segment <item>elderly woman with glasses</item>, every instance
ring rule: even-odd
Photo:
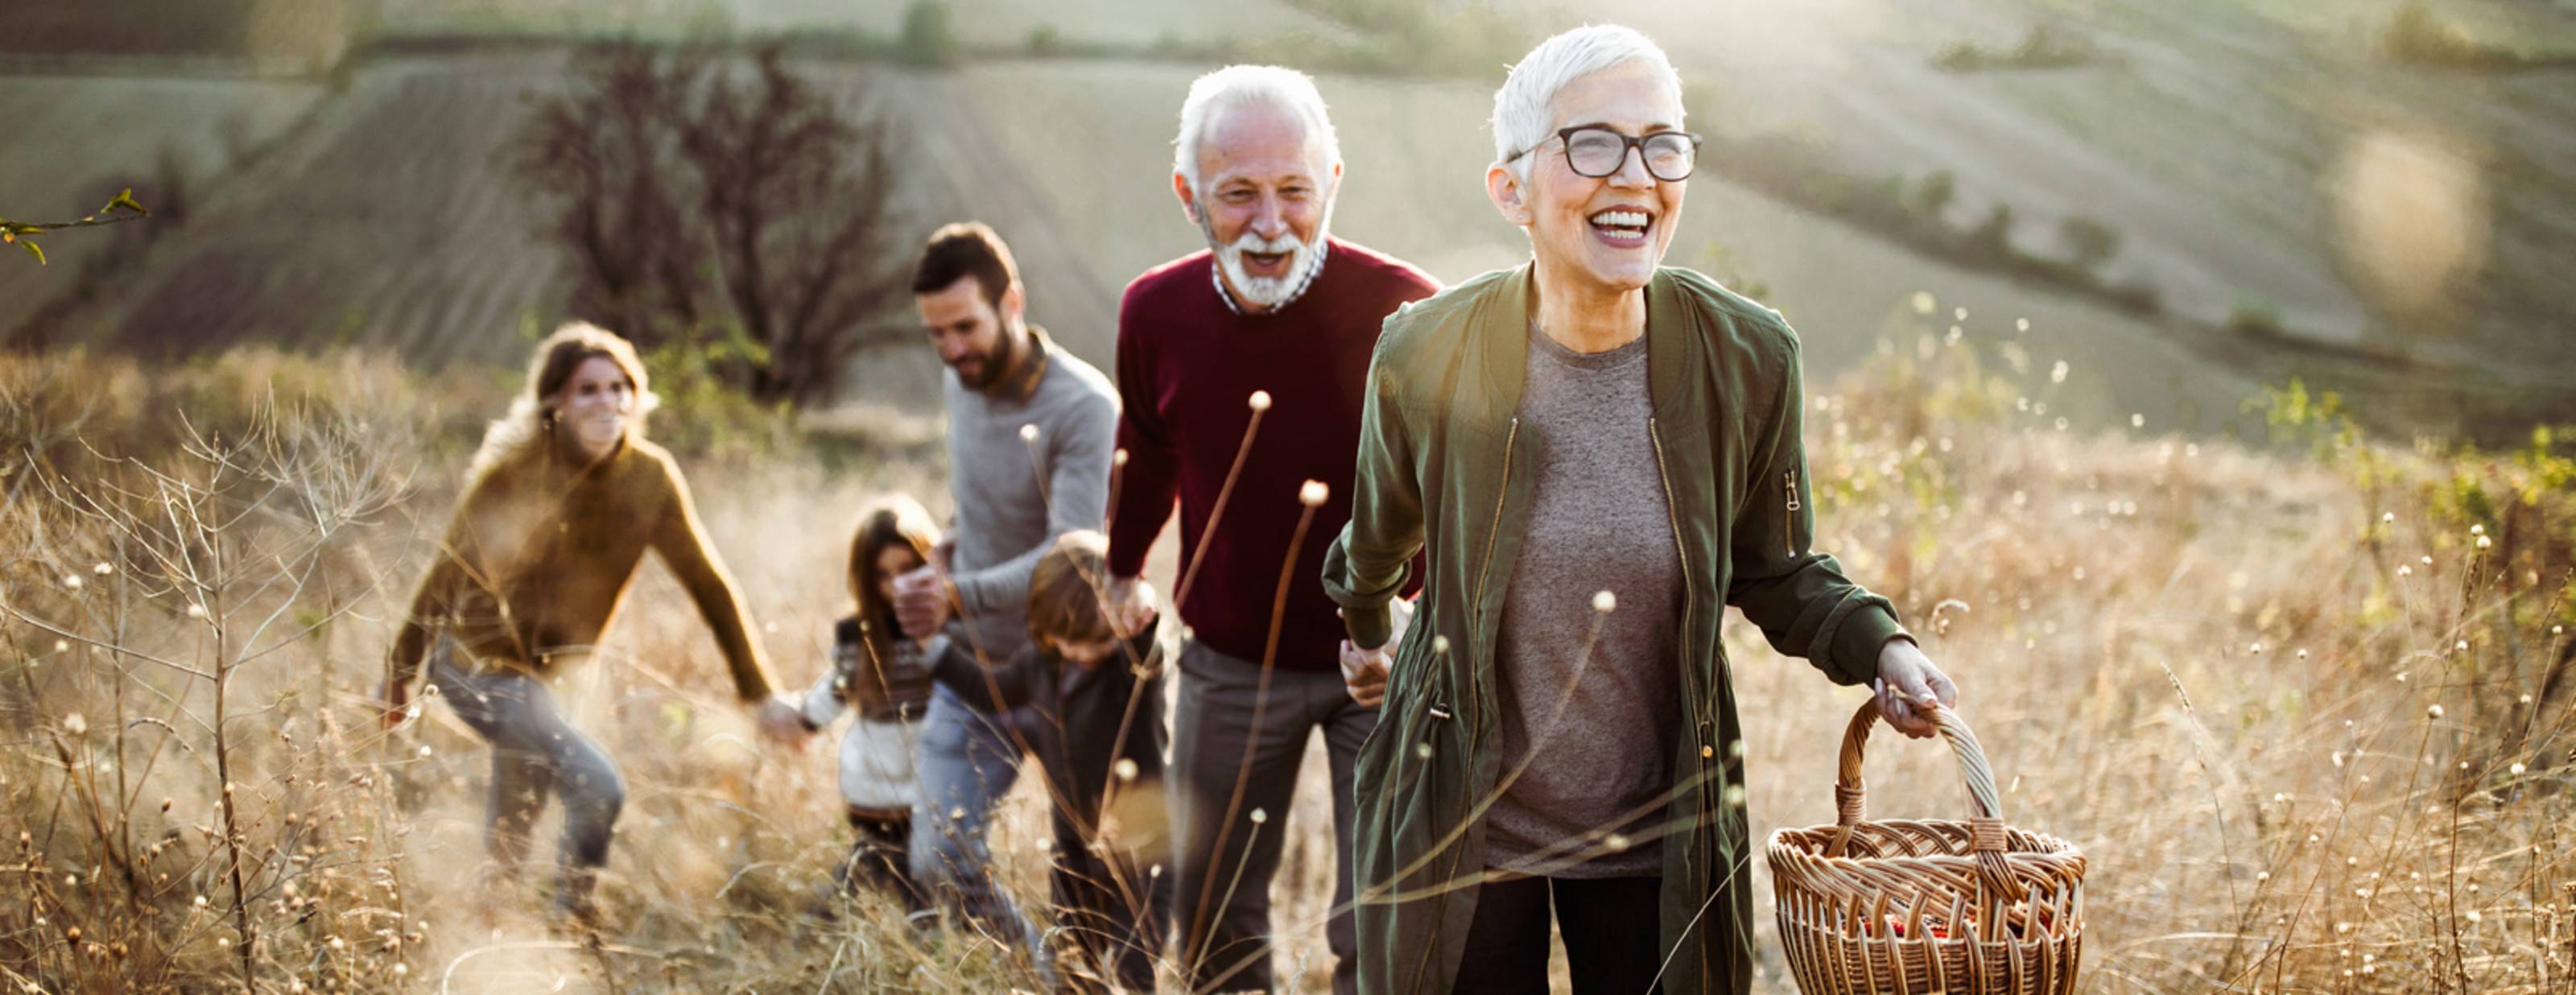
[[[1347,618],[1346,672],[1389,675],[1379,728],[1358,757],[1356,859],[1363,992],[1545,992],[1551,912],[1565,942],[1575,992],[1748,992],[1754,963],[1741,733],[1719,623],[1727,605],[1738,606],[1780,652],[1806,658],[1838,684],[1875,683],[1889,723],[1912,736],[1933,731],[1910,702],[1954,702],[1957,690],[1902,630],[1888,601],[1848,581],[1834,559],[1811,549],[1813,506],[1805,470],[1798,340],[1778,314],[1698,273],[1658,265],[1676,230],[1700,139],[1684,130],[1678,76],[1656,44],[1630,29],[1596,25],[1549,38],[1512,69],[1496,97],[1487,192],[1504,219],[1527,231],[1534,259],[1449,289],[1390,317],[1371,364],[1351,520],[1327,553],[1323,579]],[[1429,567],[1416,620],[1392,648],[1389,604],[1425,545]]]

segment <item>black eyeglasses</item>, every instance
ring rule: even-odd
[[[1628,136],[1603,126],[1587,125],[1562,128],[1553,136],[1562,142],[1567,165],[1578,175],[1591,178],[1605,178],[1621,170],[1631,148],[1637,149],[1647,172],[1657,180],[1676,183],[1691,176],[1702,137],[1689,132],[1666,131],[1640,136]],[[1506,162],[1529,154],[1544,145],[1544,141],[1511,156]]]

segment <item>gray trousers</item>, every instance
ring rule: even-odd
[[[1353,764],[1358,750],[1377,722],[1378,712],[1352,701],[1337,668],[1319,673],[1273,668],[1259,728],[1252,726],[1263,671],[1258,662],[1232,658],[1192,641],[1181,652],[1173,757],[1171,811],[1179,836],[1172,900],[1178,958],[1192,991],[1272,990],[1270,888],[1281,858],[1285,822],[1311,730],[1321,728],[1330,767],[1334,832],[1334,909],[1326,933],[1335,964],[1332,986],[1337,995],[1356,993],[1356,939],[1352,911]]]
[[[627,790],[621,775],[604,749],[563,720],[545,683],[529,675],[511,672],[473,673],[458,665],[454,643],[445,640],[433,654],[428,675],[454,713],[492,746],[492,775],[488,790],[486,846],[505,873],[523,864],[531,848],[530,831],[550,797],[561,799],[565,812],[559,850],[559,905],[585,913],[598,868],[604,864]]]

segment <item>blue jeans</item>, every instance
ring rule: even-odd
[[[626,783],[603,748],[564,721],[543,681],[520,672],[471,672],[460,663],[455,643],[443,639],[430,661],[429,677],[455,714],[492,746],[492,777],[488,787],[486,845],[504,872],[513,874],[532,846],[528,833],[551,797],[563,803],[564,815],[560,845],[558,902],[570,910],[586,911],[598,868],[604,864],[626,793]]]
[[[910,861],[913,877],[934,895],[944,908],[961,913],[1001,942],[1034,946],[1038,932],[1017,906],[993,883],[987,829],[997,803],[1011,788],[1019,775],[1020,743],[1010,731],[1011,717],[980,712],[964,704],[945,685],[935,688],[918,743],[917,773],[921,798],[913,812]]]

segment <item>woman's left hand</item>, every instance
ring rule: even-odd
[[[1893,638],[1883,645],[1879,657],[1876,690],[1882,715],[1891,727],[1909,737],[1925,739],[1936,734],[1937,726],[1931,718],[1912,706],[1911,702],[1936,701],[1943,707],[1955,707],[1958,694],[1955,684],[1921,650],[1910,638]]]

